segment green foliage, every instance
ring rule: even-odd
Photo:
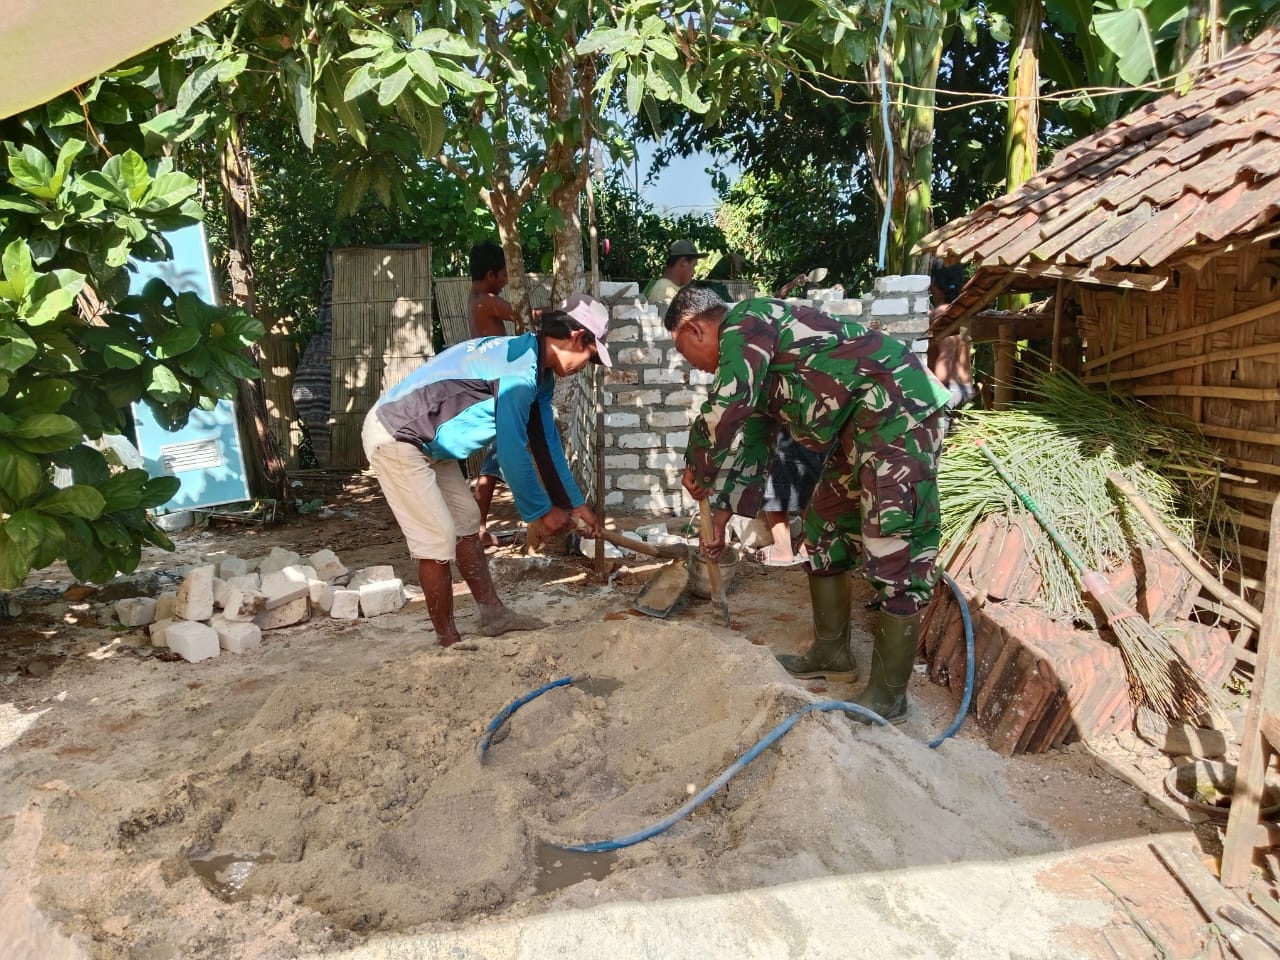
[[[149,479],[144,470],[115,470],[91,441],[130,430],[129,405],[146,402],[164,423],[182,424],[193,407],[209,408],[235,389],[235,378],[257,375],[240,353],[262,333],[259,323],[241,312],[212,307],[154,281],[138,296],[129,296],[128,259],[166,259],[170,251],[160,232],[199,220],[198,184],[148,147],[144,121],[155,113],[154,68],[142,61],[0,124],[7,168],[0,178],[0,589],[18,586],[29,571],[63,558],[78,578],[100,581],[137,566],[142,542],[171,547],[170,541],[147,517],[146,510],[168,500],[179,486],[176,478]],[[67,470],[70,483],[54,485],[55,467]]]
[[[710,253],[709,257],[700,262],[700,274],[716,262],[715,251],[728,252],[730,248],[722,231],[710,217],[687,213],[674,216],[661,214],[638,196],[632,188],[616,179],[597,189],[595,197],[598,232],[602,244],[606,238],[609,242],[609,253],[601,252],[599,260],[602,277],[615,280],[638,280],[641,288],[664,269],[668,249],[673,239],[690,238],[699,251]]]

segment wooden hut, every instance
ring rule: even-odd
[[[930,234],[920,245],[926,253],[974,267],[972,279],[934,323],[935,337],[967,326],[977,340],[1049,339],[1056,361],[1081,373],[1085,380],[1190,418],[1221,452],[1222,492],[1238,511],[1245,571],[1233,575],[1261,608],[1268,508],[1280,486],[1280,173],[1280,31],[1272,29],[1204,70],[1188,90],[1164,96],[1061,152],[1053,164],[1021,187]],[[986,310],[1000,294],[1026,291],[1051,294],[1035,311],[1017,315]]]

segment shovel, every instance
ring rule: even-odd
[[[661,618],[667,618],[686,592],[689,579],[689,562],[701,562],[697,547],[684,544],[653,544],[626,537],[612,531],[601,530],[601,539],[623,549],[662,559],[672,560],[649,580],[639,594],[634,606],[640,613]],[[720,574],[717,566],[714,573]]]

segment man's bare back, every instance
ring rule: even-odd
[[[480,284],[474,284],[468,301],[468,324],[471,337],[500,336],[508,336],[507,323],[513,321],[513,312],[511,304],[496,293],[476,288]]]

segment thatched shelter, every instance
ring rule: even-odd
[[[1280,488],[1280,167],[1280,31],[1271,30],[1202,71],[1188,90],[1164,96],[1064,150],[1050,167],[1022,186],[927,236],[920,247],[949,263],[968,263],[976,272],[934,325],[935,337],[968,326],[976,340],[1047,339],[1057,362],[1082,374],[1085,380],[1190,418],[1221,452],[1222,492],[1238,511],[1245,571],[1236,575],[1260,607],[1269,507]],[[1023,291],[1050,292],[1053,297],[1025,315],[986,310],[1001,294]]]

